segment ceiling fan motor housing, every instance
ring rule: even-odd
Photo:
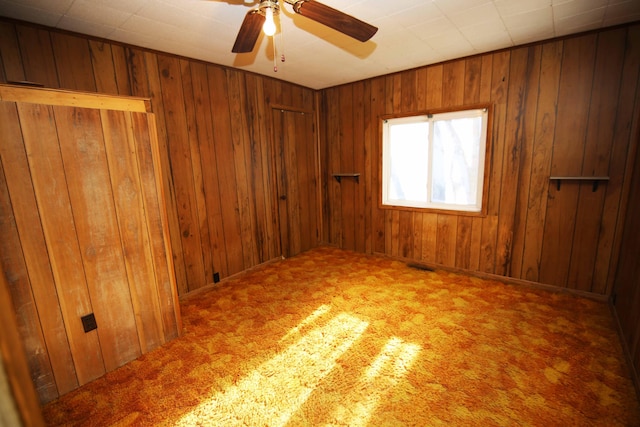
[[[271,9],[273,13],[274,16],[278,14],[279,12],[279,5],[277,0],[262,0],[259,5],[258,9],[262,15],[266,15],[266,9]]]

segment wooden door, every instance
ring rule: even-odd
[[[0,244],[1,262],[9,280],[9,286],[33,378],[42,402],[46,402],[92,380],[179,335],[179,317],[175,285],[162,216],[157,154],[154,150],[155,121],[147,112],[79,107],[76,95],[38,91],[41,102],[43,93],[56,99],[53,104],[28,101],[29,89],[0,88],[16,100],[0,102],[0,232],[4,238]],[[60,105],[62,99],[71,97],[74,106]],[[92,315],[98,328],[90,327]]]
[[[276,144],[276,166],[278,190],[278,202],[280,234],[282,255],[286,257],[292,256],[317,246],[319,236],[318,167],[317,148],[315,126],[315,116],[313,112],[292,111],[281,109],[273,109],[274,137]]]

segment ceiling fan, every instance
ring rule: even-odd
[[[366,42],[377,32],[378,28],[315,0],[282,0],[293,6],[294,12],[327,26],[362,42]],[[275,32],[275,25],[273,21],[273,16],[279,13],[280,7],[277,0],[261,0],[257,8],[250,11],[246,14],[232,49],[232,53],[247,53],[253,50],[261,30],[271,37]]]

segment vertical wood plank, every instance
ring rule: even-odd
[[[494,274],[496,267],[496,251],[495,242],[498,224],[498,216],[492,215],[484,218],[482,225],[481,240],[482,241],[481,246],[479,266],[481,272],[484,272]]]
[[[110,371],[139,356],[140,348],[122,250],[122,243],[117,221],[109,170],[106,155],[99,111],[66,107],[54,107],[54,112],[71,208],[75,222],[77,236],[92,306],[98,326],[97,331],[105,369]]]
[[[26,152],[20,131],[16,105],[12,103],[0,102],[0,134],[3,139],[0,145],[0,158],[3,162],[7,186],[10,197],[11,209],[7,206],[3,212],[13,212],[13,219],[20,235],[21,251],[14,246],[4,254],[12,254],[23,253],[28,275],[25,279],[29,281],[20,286],[29,286],[38,311],[38,315],[43,334],[48,356],[53,372],[55,383],[47,386],[40,386],[41,379],[33,378],[43,402],[47,401],[76,388],[78,383],[73,360],[65,326],[47,250],[44,233],[29,168]],[[29,347],[37,342],[30,336],[26,341],[29,357],[40,357],[40,353]],[[9,245],[9,233],[4,243]],[[48,142],[43,138],[42,143]]]
[[[540,69],[540,78],[534,141],[531,163],[531,179],[529,189],[527,205],[526,222],[524,226],[524,239],[522,261],[520,272],[520,278],[531,281],[538,281],[542,248],[545,218],[553,144],[553,139],[556,123],[556,107],[559,88],[560,72],[563,44],[559,41],[543,45]]]
[[[206,219],[208,223],[211,252],[214,272],[218,272],[221,277],[228,277],[227,257],[226,253],[221,205],[218,170],[214,145],[214,138],[213,121],[211,111],[211,102],[206,65],[193,62],[191,66],[196,118],[202,177],[206,208]],[[212,280],[212,277],[207,277],[207,280]]]
[[[429,109],[433,109],[442,107],[443,80],[444,66],[442,65],[427,66],[427,81],[426,108]]]
[[[22,58],[20,49],[17,38],[15,25],[13,23],[2,21],[4,22],[0,22],[0,61],[4,72],[0,74],[4,76],[4,81],[12,81],[17,82],[26,80],[25,74],[22,63]]]
[[[586,130],[588,122],[588,112],[594,68],[596,35],[588,35],[580,38],[569,39],[564,42],[560,87],[557,110],[557,123],[562,123],[562,126],[556,126],[551,170],[552,176],[579,176],[582,168]],[[559,192],[555,186],[550,186],[549,199],[547,207],[542,254],[539,277],[542,282],[563,287],[567,284],[572,246],[575,227],[575,219],[578,200],[578,184],[569,182],[563,184]]]
[[[86,280],[80,246],[76,237],[77,228],[74,220],[58,141],[53,109],[32,104],[21,104],[18,108],[23,131],[23,135],[37,202],[40,212],[47,212],[52,214],[41,216],[41,220],[58,296],[77,377],[78,384],[82,385],[104,374],[105,367],[97,332],[84,333],[80,318],[92,312],[91,300]]]
[[[199,236],[203,273],[203,281],[199,284],[193,284],[193,286],[204,286],[209,283],[213,282],[214,267],[210,242],[210,233],[206,209],[206,197],[204,193],[203,174],[198,136],[196,113],[196,104],[194,96],[194,83],[192,78],[190,61],[181,59],[179,62],[180,66],[180,73],[183,90],[185,113],[185,118],[187,125],[187,130],[190,162],[186,165],[188,170],[190,166],[193,184],[193,197],[195,204],[191,209],[196,211],[192,214],[192,220],[198,219],[194,226]]]
[[[363,181],[363,188],[360,190],[363,201],[363,224],[364,228],[362,237],[363,241],[362,251],[369,254],[374,252],[374,243],[376,230],[374,221],[375,213],[377,209],[377,196],[378,188],[375,184],[374,177],[376,174],[378,160],[376,147],[378,138],[378,120],[371,118],[374,110],[373,101],[373,95],[374,85],[370,79],[364,83],[362,122],[364,127],[363,138],[362,163],[363,173],[362,177]]]
[[[264,100],[265,95],[262,77],[251,75],[246,76],[248,122],[254,123],[254,126],[249,126],[250,174],[254,191],[256,246],[258,262],[264,262],[279,256],[277,221],[277,200],[275,188],[272,186],[275,181],[272,164],[273,158],[271,137],[272,133],[270,111]]]
[[[327,139],[329,163],[328,164],[328,186],[330,197],[330,204],[328,212],[330,220],[329,225],[329,229],[330,243],[335,244],[341,247],[343,243],[344,221],[342,213],[342,185],[332,178],[332,174],[341,172],[341,162],[340,158],[341,148],[340,126],[341,122],[340,116],[339,89],[336,88],[329,91],[327,95],[327,103],[329,128],[327,130]]]
[[[365,119],[369,101],[365,94],[368,87],[362,82],[358,82],[353,85],[354,108],[352,144],[353,146],[353,171],[361,174],[359,182],[354,184],[354,249],[359,252],[366,252],[366,246],[365,242],[366,238],[365,232],[367,228],[365,220],[366,210],[366,193],[370,191],[365,166],[366,145],[365,134],[366,130]]]
[[[444,64],[443,69],[443,81],[442,92],[443,106],[447,107],[462,106],[464,102],[465,78],[465,60],[455,60]]]
[[[251,197],[251,183],[248,179],[249,174],[246,150],[246,130],[248,126],[245,112],[246,98],[246,92],[243,73],[228,69],[226,73],[229,90],[229,96],[231,120],[231,137],[232,141],[236,174],[235,181],[238,201],[241,231],[243,262],[243,270],[256,264],[256,252],[253,225],[253,219],[255,214]]]
[[[178,286],[172,257],[168,216],[165,206],[165,194],[163,174],[169,173],[162,166],[162,156],[156,130],[155,114],[132,113],[132,130],[137,160],[140,166],[139,174],[148,232],[150,240],[156,287],[158,293],[163,327],[163,340],[168,341],[181,335],[182,326],[178,298]]]
[[[43,85],[44,87],[55,88],[59,87],[58,76],[56,72],[56,62],[51,43],[50,33],[43,29],[39,29],[25,25],[16,25],[17,32],[23,66],[25,71],[25,80]]]
[[[131,87],[129,69],[128,60],[127,56],[131,51],[120,45],[110,44],[117,89],[119,95],[133,95],[133,91]]]
[[[522,260],[524,249],[524,232],[527,220],[527,205],[529,196],[532,172],[533,142],[535,135],[535,126],[537,114],[536,105],[539,98],[539,89],[541,54],[541,46],[531,46],[522,53],[524,72],[521,76],[520,90],[519,111],[515,117],[511,116],[508,121],[512,123],[519,122],[514,130],[516,134],[510,137],[518,143],[519,159],[517,165],[512,166],[517,168],[517,182],[508,189],[517,195],[512,203],[513,215],[510,234],[511,238],[511,252],[505,269],[510,277],[521,277]],[[512,65],[511,76],[520,71]],[[508,109],[512,111],[518,107],[511,104]],[[510,87],[510,96],[514,95],[514,90]],[[517,56],[515,50],[512,54],[512,59]],[[501,229],[502,235],[506,234],[504,229]]]
[[[145,353],[164,342],[162,320],[157,286],[158,282],[155,276],[151,251],[151,239],[148,233],[148,223],[151,212],[145,215],[143,191],[139,175],[140,165],[137,159],[132,119],[129,113],[113,111],[101,111],[101,117],[105,148],[113,193],[116,218],[121,238],[129,292],[135,320],[140,352]]]
[[[508,91],[510,52],[493,53],[492,68],[492,81],[491,100],[494,104],[493,115],[494,113],[490,158],[491,169],[490,171],[488,203],[487,210],[487,215],[497,215],[500,208],[500,200],[503,166],[504,144],[504,130],[506,119],[506,97]],[[490,236],[483,233],[483,241]]]
[[[96,90],[96,85],[91,62],[91,55],[88,40],[80,37],[59,33],[51,33],[53,52],[56,59],[56,67],[61,88],[95,92]]]
[[[610,160],[612,155],[617,108],[621,86],[626,30],[619,30],[600,33],[598,37],[589,115],[585,138],[585,152],[581,172],[581,176],[601,176],[618,175],[624,168],[610,169]],[[607,191],[605,187],[599,191],[593,192],[591,185],[580,185],[573,247],[569,270],[568,283],[570,287],[589,292],[595,287],[601,289],[606,287],[605,283],[594,283],[594,269],[598,255],[598,240],[602,230],[601,226],[605,215],[617,216],[617,212],[603,210]],[[600,253],[600,259],[604,260],[611,255]]]
[[[621,80],[622,89],[619,97],[609,171],[616,171],[625,170],[624,177],[619,174],[612,174],[611,179],[606,187],[606,193],[604,213],[598,245],[598,256],[594,270],[594,284],[593,291],[602,294],[609,294],[613,285],[619,258],[627,205],[630,201],[629,187],[631,180],[631,171],[635,170],[632,165],[635,158],[634,153],[638,148],[638,129],[640,117],[633,112],[634,106],[640,105],[640,82],[638,78],[640,74],[640,26],[636,25],[628,28],[625,43],[626,48]],[[636,169],[640,163],[635,163]]]
[[[425,213],[422,217],[422,235],[421,260],[431,263],[437,263],[437,258],[436,254],[438,250],[437,245],[437,229],[438,215],[433,213]]]
[[[171,250],[178,289],[186,293],[189,285],[187,274],[187,266],[185,261],[176,195],[176,190],[174,184],[174,179],[175,172],[172,172],[170,157],[170,150],[163,92],[160,74],[159,59],[157,54],[142,51],[135,49],[128,49],[131,88],[135,96],[150,97],[157,126],[158,152],[161,169],[168,172],[162,174],[163,184],[164,203],[170,235]]]
[[[243,267],[242,244],[240,237],[241,229],[238,214],[239,210],[237,196],[235,188],[235,162],[230,161],[233,157],[233,147],[231,139],[231,134],[228,90],[224,69],[216,66],[208,66],[207,70],[210,94],[212,114],[217,119],[214,125],[214,140],[215,154],[219,179],[219,186],[224,236],[224,244],[227,254],[227,264],[228,274],[233,274],[242,271]]]
[[[383,253],[385,245],[384,223],[385,215],[384,210],[379,208],[381,201],[381,180],[380,176],[381,168],[381,122],[380,115],[384,113],[384,101],[386,97],[386,91],[385,80],[382,78],[372,79],[371,86],[371,113],[370,117],[373,137],[371,158],[373,163],[371,166],[372,176],[371,180],[372,204],[372,225],[373,239],[372,248],[374,252]]]
[[[482,63],[483,57],[474,57],[465,60],[464,86],[463,103],[466,104],[474,104],[480,102],[480,95],[482,76]]]
[[[53,325],[41,325],[36,297],[40,287],[49,290],[53,287],[51,274],[49,270],[49,283],[45,283],[33,290],[27,269],[27,261],[35,251],[30,247],[29,242],[25,237],[26,245],[22,245],[16,221],[24,221],[24,219],[16,219],[20,212],[21,197],[15,197],[13,201],[17,206],[13,209],[7,182],[7,176],[0,160],[0,232],[3,237],[0,241],[0,263],[10,299],[13,304],[11,312],[6,314],[16,317],[16,331],[24,343],[27,355],[25,359],[31,373],[31,380],[43,402],[47,402],[59,396],[51,359],[47,350],[46,336],[60,331],[62,340],[54,345],[52,352],[60,351],[55,347],[66,348],[68,354],[68,344],[57,304],[42,305],[43,316],[54,321]],[[18,182],[17,191],[32,197],[32,186],[23,186]],[[37,247],[44,256],[43,261],[47,260],[44,240]],[[70,362],[72,377],[75,381],[70,354],[66,362]],[[28,224],[35,231],[39,226],[39,222]],[[5,120],[8,116],[2,113],[4,105],[0,105],[0,113]],[[12,156],[5,156],[0,151],[0,158],[11,159]],[[52,301],[57,302],[57,297],[54,292]],[[32,273],[38,274],[39,271],[32,268]],[[15,181],[17,176],[12,174],[11,179]],[[38,235],[34,232],[34,237]]]
[[[443,214],[439,214],[437,220],[437,238],[436,262],[444,266],[451,267],[455,267],[456,245],[457,219],[455,216]]]
[[[480,271],[480,262],[482,243],[482,234],[483,218],[472,218],[472,228],[470,242],[469,264],[468,268],[472,271]]]
[[[413,250],[414,246],[413,237],[414,237],[413,230],[413,220],[414,216],[413,212],[405,211],[404,210],[399,212],[397,225],[398,231],[398,236],[399,240],[398,245],[397,255],[406,258],[413,258]]]
[[[186,273],[188,290],[196,289],[206,284],[204,263],[201,245],[201,238],[197,213],[197,205],[194,187],[194,181],[184,97],[182,86],[179,59],[163,55],[158,57],[158,69],[160,73],[161,93],[163,103],[170,164],[170,169],[174,177],[173,186],[175,197],[180,233],[182,253],[173,255],[183,257]]]
[[[340,148],[339,165],[340,169],[336,172],[345,173],[356,172],[354,162],[354,129],[353,125],[354,109],[354,105],[357,105],[354,96],[354,85],[347,85],[339,88],[338,91],[340,111]],[[356,222],[355,220],[356,212],[354,203],[355,199],[355,186],[357,185],[353,179],[342,179],[340,184],[342,228],[343,227],[341,247],[351,250],[355,250]]]
[[[462,216],[458,216],[457,219],[455,253],[455,268],[469,269],[471,262],[471,239],[473,220],[471,217]]]
[[[102,41],[88,40],[90,52],[96,91],[100,93],[112,94],[116,95],[119,94],[115,68],[111,48],[111,44]]]
[[[14,317],[15,308],[11,305],[9,293],[7,289],[6,274],[0,265],[0,366],[6,374],[6,379],[10,385],[2,393],[3,400],[8,397],[14,401],[18,414],[14,414],[16,418],[22,418],[14,422],[23,422],[25,426],[36,427],[45,426],[33,385],[30,380],[28,368],[25,362],[26,357],[21,340],[18,334]],[[3,420],[8,421],[8,424],[13,424],[12,416],[3,412]],[[3,405],[3,410],[8,406]]]

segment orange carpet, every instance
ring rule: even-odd
[[[45,406],[42,411],[49,425],[106,426],[110,425],[225,426],[623,426],[640,425],[640,409],[608,307],[595,301],[442,272],[421,271],[383,257],[369,256],[331,248],[319,248],[286,260],[275,262],[191,296],[182,301],[184,336]]]

